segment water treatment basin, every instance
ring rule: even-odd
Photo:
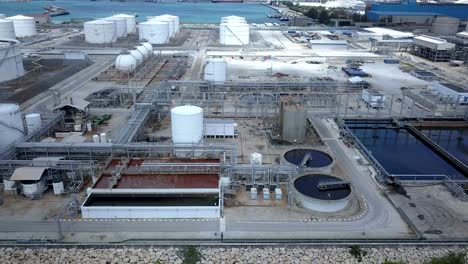
[[[313,149],[299,148],[295,148],[297,149],[292,149],[285,152],[282,157],[282,164],[290,164],[298,166],[303,168],[307,170],[315,170],[323,172],[329,172],[333,164],[333,159],[331,155],[321,150]]]
[[[327,212],[333,212],[341,210],[346,207],[353,196],[353,190],[351,185],[345,180],[335,175],[325,174],[313,173],[311,174],[306,174],[295,177],[292,181],[292,187],[296,200],[301,203],[302,207],[316,211]]]

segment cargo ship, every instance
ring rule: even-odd
[[[63,8],[57,6],[51,5],[47,5],[43,7],[45,10],[49,12],[49,14],[51,17],[56,16],[67,15],[71,13],[69,12]]]

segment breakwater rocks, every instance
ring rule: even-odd
[[[153,263],[173,264],[182,263],[187,249],[182,248],[165,248],[108,248],[104,249],[48,248],[0,248],[0,263],[4,264],[11,263],[19,263],[23,264],[36,263],[44,264],[51,263],[64,264],[71,263],[88,264],[137,263]],[[275,263],[295,263],[299,264],[306,263],[359,263],[348,248],[277,247],[202,247],[194,250],[200,258],[200,263],[223,263],[227,264],[256,263],[266,264]],[[361,263],[378,264],[388,261],[402,261],[402,263],[423,263],[433,257],[440,257],[452,252],[465,252],[468,248],[454,247],[402,247],[400,248],[361,248],[365,252]]]

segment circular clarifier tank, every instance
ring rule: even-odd
[[[295,165],[307,170],[311,170],[323,172],[330,172],[331,168],[333,164],[333,160],[332,156],[324,151],[315,149],[298,148],[292,149],[287,151],[283,154],[282,159],[283,164],[290,164]]]
[[[239,96],[240,102],[244,104],[271,104],[276,101],[275,100],[275,96],[271,94],[261,93],[257,93],[251,92],[253,93],[244,93]]]
[[[341,210],[348,206],[349,202],[354,195],[352,187],[348,181],[344,180],[337,176],[328,174],[312,173],[314,174],[306,174],[298,176],[292,180],[292,187],[295,193],[296,200],[301,203],[302,207],[316,211],[327,212],[333,212]]]

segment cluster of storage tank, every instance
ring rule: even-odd
[[[20,15],[9,17],[4,16],[6,15],[0,14],[0,39],[11,39],[28,37],[36,35],[36,23],[34,18],[26,16]]]
[[[136,19],[134,15],[120,14],[84,23],[84,30],[85,38],[86,42],[95,44],[99,44],[112,43],[116,42],[118,38],[125,38],[129,34],[134,34],[136,31]]]
[[[249,44],[250,40],[250,29],[249,25],[243,17],[233,16],[229,16],[221,18],[219,31],[220,37],[220,44],[225,45],[245,45]]]
[[[169,41],[179,30],[180,23],[179,22],[179,18],[180,17],[166,14],[161,16],[148,17],[146,22],[139,23],[139,39],[143,41],[147,41],[152,44],[164,44],[169,42]]]
[[[134,72],[137,67],[139,66],[148,58],[153,54],[153,48],[151,44],[147,42],[145,42],[140,45],[135,47],[135,49],[129,51],[125,51],[120,54],[116,59],[115,64],[115,68],[119,71],[123,73],[130,73]]]

